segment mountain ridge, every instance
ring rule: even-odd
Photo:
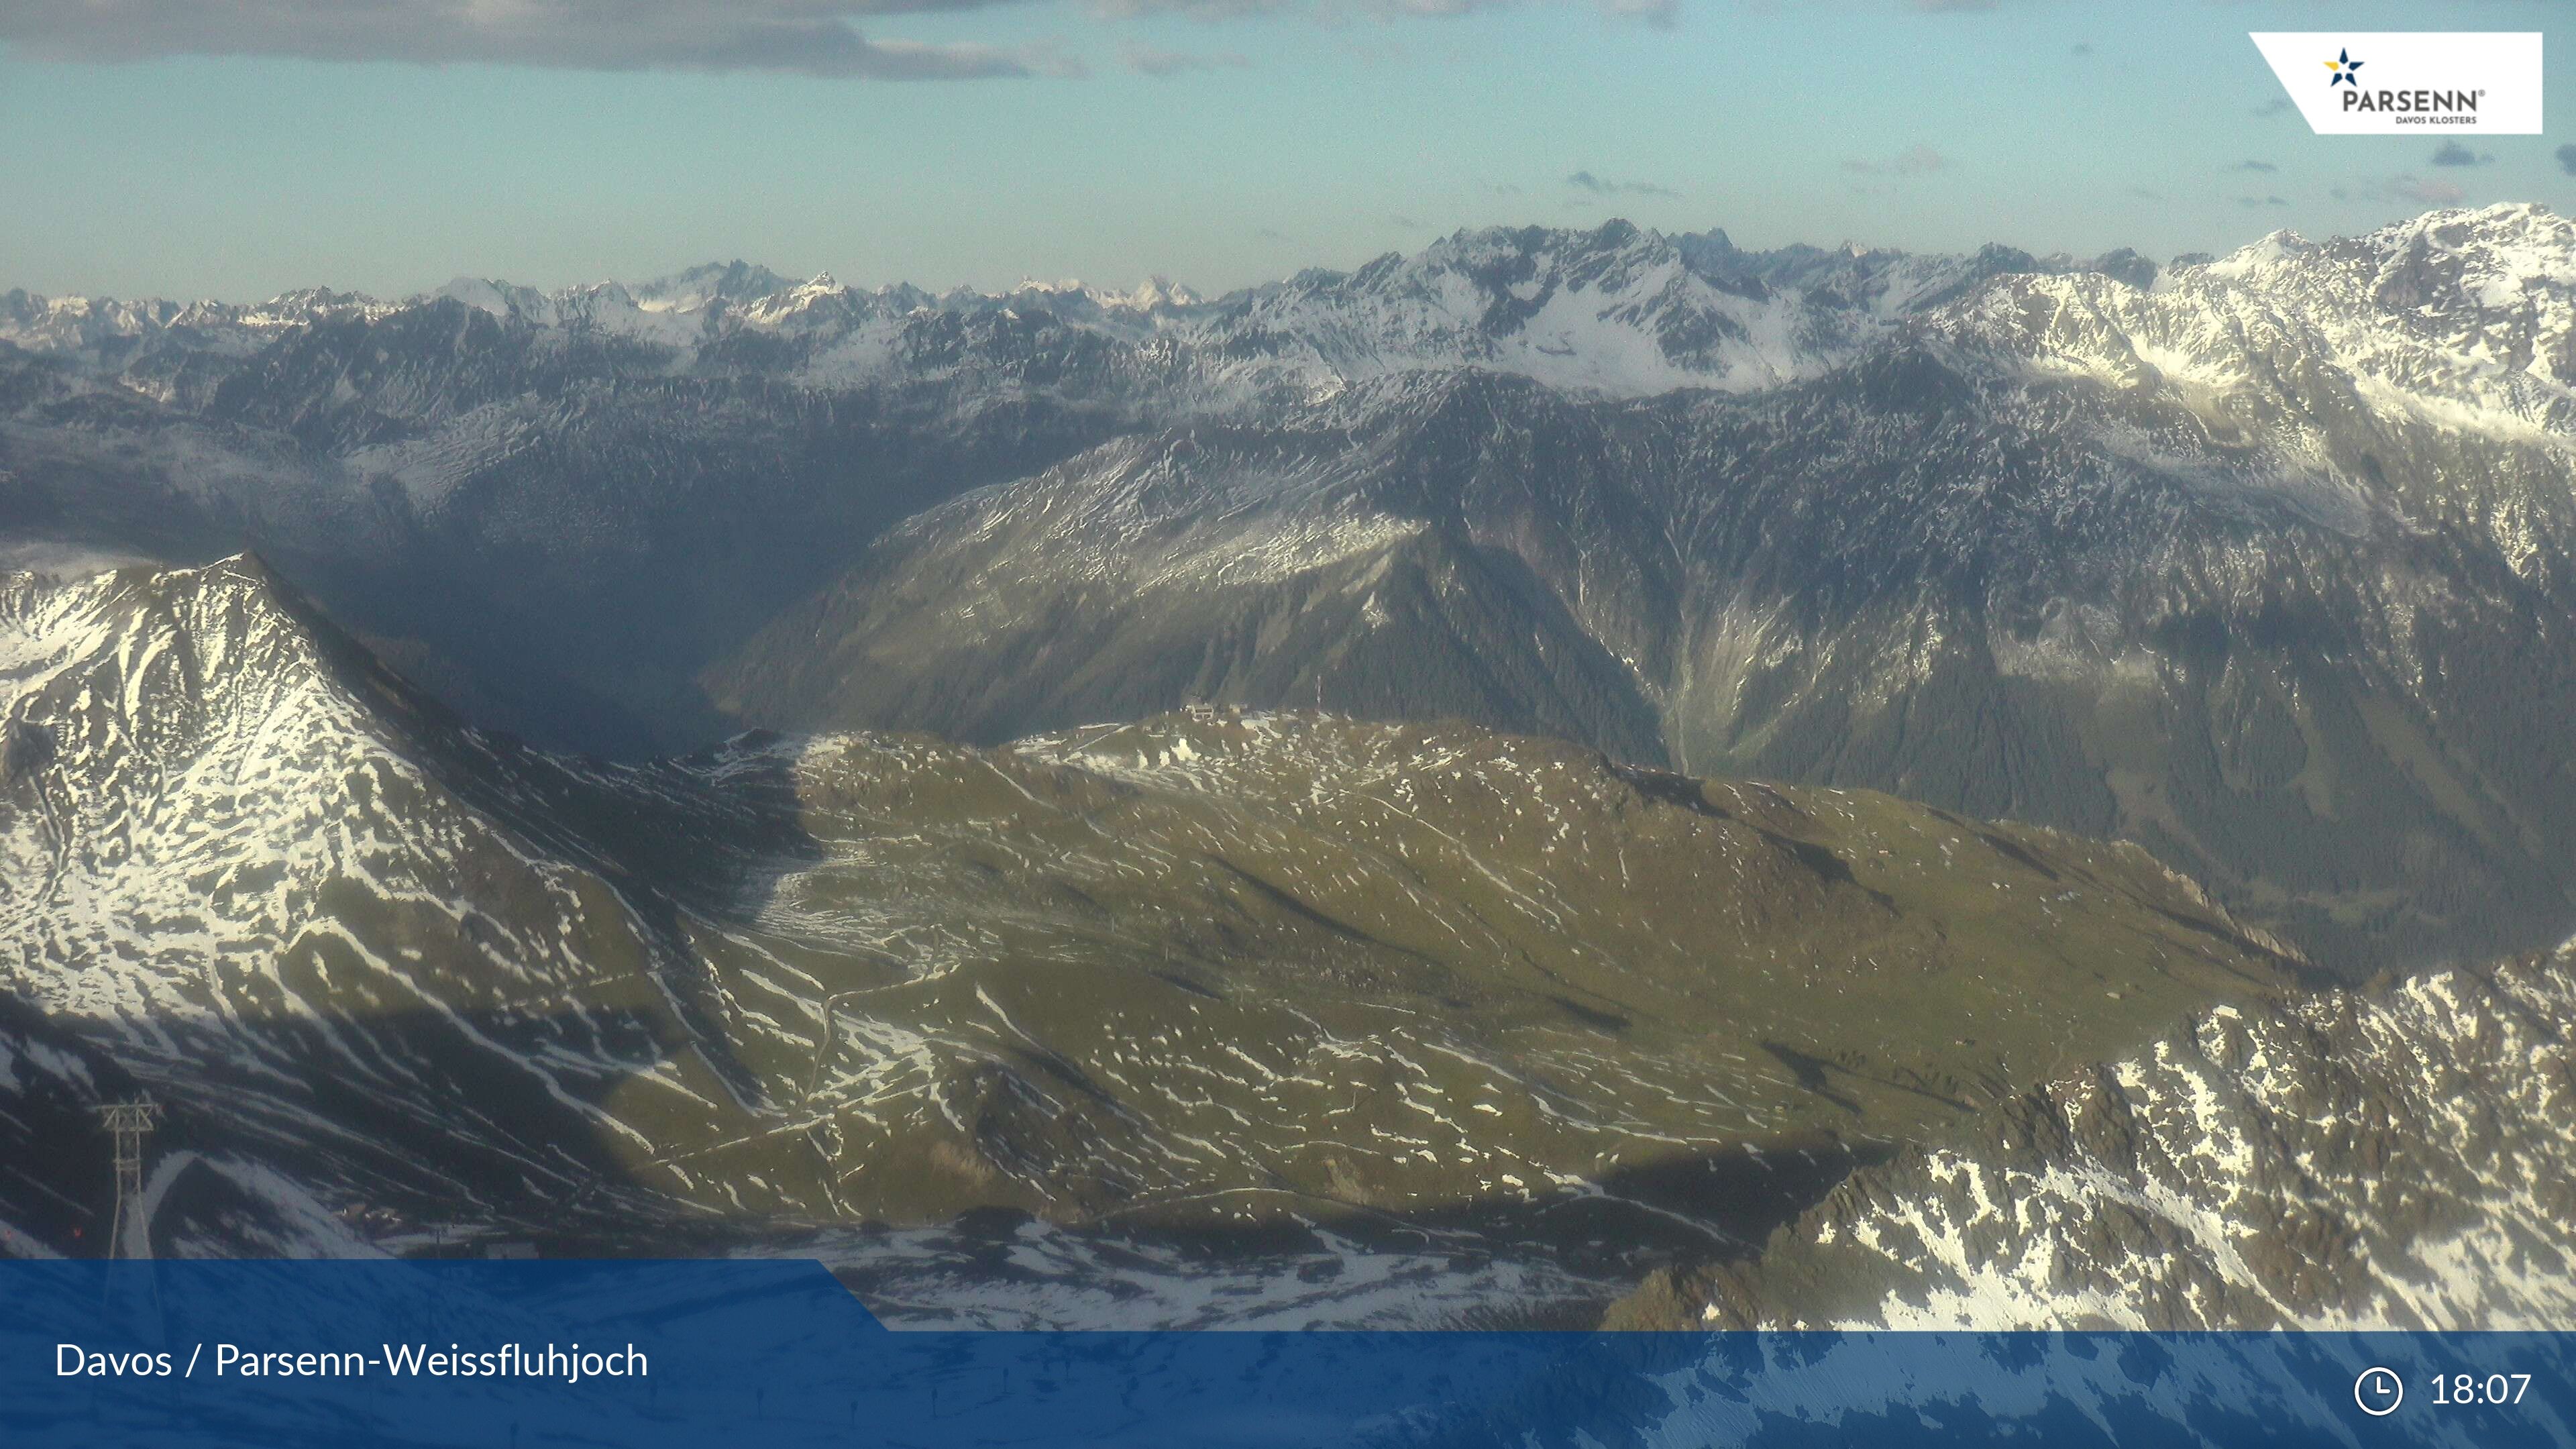
[[[1818,327],[1832,313],[1887,320],[1934,310],[2003,277],[2106,283],[2143,294],[2188,277],[2238,281],[2291,274],[2293,262],[2363,266],[2397,249],[2403,259],[2350,279],[2381,302],[2462,288],[2458,258],[2476,252],[2503,261],[2504,271],[2475,278],[2483,299],[2502,306],[2537,282],[2564,286],[2565,224],[2537,206],[2501,205],[2478,211],[2438,210],[2361,237],[2321,243],[2278,231],[2221,259],[2160,269],[2126,249],[2085,261],[1991,244],[1971,255],[1914,254],[1857,247],[1740,251],[1721,230],[1666,235],[1614,219],[1590,230],[1500,226],[1458,231],[1411,255],[1391,251],[1347,272],[1316,268],[1207,299],[1156,278],[1127,293],[1070,282],[931,292],[901,281],[863,290],[820,276],[802,283],[746,262],[710,263],[640,283],[590,282],[549,290],[469,277],[398,301],[309,287],[255,304],[0,293],[0,341],[108,376],[164,334],[195,334],[188,346],[237,357],[291,327],[339,318],[374,321],[451,299],[493,316],[678,347],[735,325],[787,334],[819,326],[846,355],[858,330],[906,313],[1007,313],[1020,301],[1127,341],[1215,322],[1197,341],[1257,353],[1268,339],[1298,337],[1310,360],[1338,369],[1342,381],[1370,374],[1377,351],[1418,366],[1488,365],[1581,391],[1581,380],[1553,374],[1544,354],[1494,351],[1495,343],[1527,331],[1562,297],[1601,301],[1586,323],[1634,327],[1654,336],[1670,372],[1605,383],[1607,395],[1644,396],[1676,385],[1730,386],[1720,344],[1755,345],[1744,320],[1722,304],[1804,300]],[[1810,375],[1794,360],[1740,383],[1757,389]],[[1607,334],[1567,335],[1572,354],[1606,345]],[[1393,333],[1401,299],[1426,320]],[[1578,360],[1602,379],[1616,379],[1604,358]],[[2546,346],[2565,351],[2563,316]],[[1826,365],[1843,355],[1826,345],[1815,356]]]
[[[2288,991],[2297,967],[2135,850],[1956,818],[1880,797],[1713,784],[1621,766],[1562,742],[1294,715],[1170,716],[971,751],[918,736],[755,737],[652,765],[585,763],[483,735],[445,714],[248,563],[54,583],[19,574],[0,593],[0,680],[14,746],[0,802],[0,962],[11,998],[172,1106],[209,1172],[270,1185],[261,1234],[302,1218],[376,1224],[343,1246],[446,1228],[629,1244],[1012,1208],[1064,1222],[1255,1224],[1285,1213],[1536,1233],[1548,1222],[1622,1221],[1642,1253],[1749,1235],[1867,1144],[1939,1129],[2079,1043],[2119,1044],[2192,1005]],[[1615,880],[1548,868],[1597,853],[1622,861]],[[1692,904],[1642,917],[1638,897]]]

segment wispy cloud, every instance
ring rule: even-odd
[[[1576,190],[1603,197],[1625,195],[1674,198],[1680,196],[1680,192],[1668,187],[1643,181],[1613,181],[1604,179],[1587,170],[1578,170],[1566,178],[1566,184]]]
[[[2472,167],[2493,162],[2493,155],[2474,152],[2457,141],[2449,141],[2440,146],[2431,158],[2430,164],[2437,167]]]
[[[1039,3],[1035,0],[0,0],[0,43],[25,59],[101,63],[183,56],[271,56],[320,61],[506,65],[568,70],[766,72],[867,79],[957,79],[1085,74],[1085,64],[1059,44],[1014,45],[870,39],[863,27],[885,16],[956,13]],[[1452,18],[1550,0],[1081,0],[1083,10],[1098,21],[1174,17],[1216,22],[1295,14],[1327,19],[1359,9],[1397,16]],[[1613,21],[1669,28],[1678,22],[1681,0],[1579,0]],[[1123,51],[1118,62],[1128,70],[1159,76],[1206,66],[1139,64]]]
[[[1387,15],[1443,19],[1452,19],[1505,8],[1511,0],[1359,0],[1365,8]]]
[[[2336,200],[2356,200],[2394,202],[2412,206],[2438,208],[2458,205],[2465,197],[2464,189],[2451,183],[2408,174],[2378,179],[2364,180],[2331,188],[2329,194]]]
[[[1234,20],[1275,14],[1300,7],[1297,0],[1094,0],[1090,7],[1093,14],[1104,19],[1127,19],[1154,16],[1175,16],[1208,21]]]
[[[2288,97],[2276,97],[2254,110],[2253,114],[2258,117],[2272,117],[2290,113],[2295,110],[2294,104]]]
[[[872,15],[977,10],[1005,0],[629,0],[610,6],[586,0],[511,0],[507,3],[366,3],[328,0],[12,0],[0,6],[0,38],[26,57],[79,61],[130,61],[176,55],[265,55],[329,61],[394,61],[426,64],[485,63],[588,70],[774,71],[815,76],[884,79],[955,79],[1077,73],[1081,66],[1049,48],[868,40],[856,23]]]
[[[2267,207],[2279,207],[2288,205],[2285,199],[2277,194],[2264,197],[2242,196],[2237,198],[2239,206],[2251,209]]]
[[[2457,206],[2465,197],[2464,189],[2454,184],[2407,175],[2390,178],[2380,186],[2381,193],[2389,198],[2411,204],[2432,207]]]
[[[2277,165],[2257,159],[2247,159],[2234,164],[2226,169],[2233,171],[2261,173],[2276,173],[2279,169]]]
[[[1679,0],[1596,0],[1597,8],[1608,18],[1640,23],[1659,29],[1673,29],[1678,23],[1680,9]]]
[[[1455,19],[1518,7],[1522,0],[1350,0],[1350,8],[1385,16],[1439,19]],[[1589,0],[1592,7],[1608,20],[1641,24],[1660,29],[1672,28],[1679,20],[1680,0]],[[1314,8],[1318,17],[1331,21],[1345,17],[1346,12],[1333,0],[1324,0]],[[1151,0],[1175,10],[1190,10],[1198,0]],[[1221,6],[1238,0],[1212,0]]]
[[[1213,70],[1248,68],[1251,63],[1248,57],[1236,52],[1201,53],[1166,50],[1129,44],[1120,47],[1119,64],[1136,73],[1158,77]]]
[[[2570,176],[2576,176],[2576,144],[2562,146],[2555,151],[2555,156],[2563,171]]]
[[[1885,161],[1853,159],[1842,163],[1844,170],[1866,175],[1917,175],[1942,170],[1947,164],[1946,158],[1928,145],[1917,145]]]

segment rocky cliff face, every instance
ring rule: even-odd
[[[2256,1329],[2548,1329],[2576,1314],[2575,1059],[2576,953],[2565,949],[2486,970],[2444,969],[2377,991],[2331,993],[2290,1006],[2220,1007],[2150,1050],[2055,1081],[1996,1112],[1971,1139],[1944,1149],[1916,1149],[1856,1174],[1743,1265],[1661,1282],[1616,1314],[1619,1322],[1782,1327]]]

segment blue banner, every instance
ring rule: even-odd
[[[817,1263],[730,1260],[669,1262],[0,1262],[0,1442],[13,1446],[580,1446],[863,1445],[1374,1446],[1917,1445],[2176,1446],[2564,1446],[2576,1444],[2570,1334],[1703,1334],[1244,1332],[888,1332]]]

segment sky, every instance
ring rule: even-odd
[[[2550,137],[2482,137],[2445,155],[2439,137],[2312,137],[2246,36],[2249,30],[2551,30],[2547,0],[2100,3],[2096,0],[186,0],[0,0],[0,285],[45,293],[252,300],[315,284],[399,297],[469,275],[553,287],[742,257],[793,275],[994,289],[1035,277],[1126,287],[1157,274],[1208,293],[1420,246],[1463,226],[1591,226],[1616,215],[1668,232],[1723,228],[1742,246],[1842,243],[1958,251],[1996,240],[2042,253],[2225,251],[2283,227],[2318,236],[2360,231],[2440,205],[2531,200],[2576,214],[2576,51],[2549,79]]]

